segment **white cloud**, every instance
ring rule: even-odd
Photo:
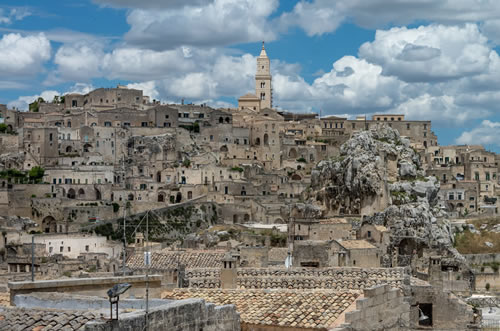
[[[71,45],[62,45],[55,54],[54,63],[58,66],[56,74],[58,76],[65,80],[88,81],[92,78],[101,76],[100,72],[100,68],[104,54],[99,43],[78,43]]]
[[[342,1],[315,0],[317,1],[311,2],[301,1],[295,5],[292,11],[281,15],[279,22],[281,29],[287,29],[294,25],[301,27],[309,36],[318,35],[335,31],[345,18],[343,12],[343,6]]]
[[[259,41],[264,40],[268,41],[276,38],[273,26],[268,22],[269,16],[278,8],[278,0],[216,0],[197,7],[189,6],[170,9],[134,9],[128,14],[127,21],[131,27],[129,32],[125,36],[126,41],[131,44],[158,50],[171,49],[184,45],[208,47]]]
[[[127,87],[133,89],[138,89],[143,91],[143,95],[148,96],[149,96],[151,100],[155,100],[153,99],[159,100],[159,93],[156,86],[156,82],[154,81],[146,81],[148,82],[134,83],[128,84]]]
[[[26,96],[20,96],[18,99],[8,103],[8,107],[12,108],[16,108],[20,110],[27,111],[29,107],[29,104],[36,100],[41,96],[44,100],[49,102],[53,100],[54,96],[58,96],[61,95],[58,91],[52,90],[46,90],[48,91],[44,91],[38,95]]]
[[[61,96],[70,93],[76,93],[85,94],[89,92],[95,88],[92,85],[84,83],[76,83],[75,85],[71,86],[68,90],[63,93],[61,93],[55,90],[47,90],[40,93],[40,94],[28,96],[21,96],[17,99],[12,101],[8,103],[8,107],[12,108],[16,108],[20,110],[27,111],[29,107],[29,104],[41,97],[47,102],[51,102],[54,98],[54,96]]]
[[[164,8],[172,8],[188,6],[199,5],[205,4],[213,2],[213,0],[143,0],[139,1],[135,0],[93,0],[93,2],[106,6],[109,6],[119,8],[151,8],[155,9]]]
[[[319,35],[335,31],[341,23],[350,20],[363,27],[370,28],[384,27],[388,24],[399,25],[405,25],[420,21],[428,21],[451,25],[470,22],[488,22],[500,19],[500,2],[495,0],[443,0],[439,1],[431,0],[340,0],[333,1],[327,0],[307,1],[303,0],[296,4],[291,12],[282,14],[279,21],[283,27],[298,26],[304,29],[308,35]]]
[[[28,16],[32,15],[31,10],[25,7],[14,7],[9,10],[2,8],[0,8],[0,24],[11,24],[15,21],[19,21],[23,19]]]
[[[9,75],[13,79],[20,78],[20,76],[31,76],[36,74],[42,70],[42,64],[51,58],[51,46],[49,41],[43,33],[24,37],[16,33],[10,34],[5,34],[0,41],[0,75]]]
[[[103,59],[102,68],[105,76],[111,79],[118,79],[118,78],[131,80],[154,79],[159,79],[175,73],[192,71],[196,66],[190,55],[186,56],[182,48],[166,51],[157,51],[134,48],[119,48],[114,50],[110,53],[106,54]]]
[[[476,145],[480,144],[485,145],[493,145],[500,146],[500,122],[493,122],[489,120],[484,120],[479,126],[469,131],[463,132],[456,140],[456,144],[467,144]]]
[[[416,29],[400,28],[393,28],[387,31],[377,30],[374,42],[365,42],[359,49],[360,57],[364,58],[371,62],[381,65],[385,75],[394,75],[405,81],[427,81],[453,79],[482,73],[488,68],[491,49],[487,43],[487,38],[482,35],[475,24],[467,24],[460,27],[439,25],[421,26]]]

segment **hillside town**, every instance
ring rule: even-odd
[[[256,61],[255,91],[241,91],[237,107],[216,109],[204,104],[166,104],[145,95],[143,91],[122,86],[95,89],[86,94],[65,94],[50,100],[34,99],[27,112],[0,105],[0,329],[39,330],[284,330],[493,330],[500,326],[500,156],[479,145],[440,145],[430,122],[413,120],[400,113],[350,117],[289,112],[274,108],[270,58],[263,43]],[[125,282],[132,287],[122,295],[114,319],[113,297],[107,290]]]

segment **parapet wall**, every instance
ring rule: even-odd
[[[234,305],[216,306],[201,299],[187,299],[173,302],[169,304],[151,309],[148,315],[148,329],[158,331],[191,330],[216,331],[240,331],[240,317]],[[105,322],[90,322],[86,324],[84,331],[110,331],[133,330],[145,330],[145,311],[137,312],[120,315],[120,319],[112,323]]]
[[[346,313],[345,318],[345,324],[341,326],[343,331],[352,330],[380,330],[393,331],[407,329],[410,324],[410,304],[404,301],[404,297],[401,290],[392,288],[388,285],[380,285],[364,290],[364,298],[356,300],[356,310]]]
[[[26,294],[44,292],[60,292],[103,297],[107,298],[107,291],[115,285],[121,283],[128,283],[133,286],[123,295],[123,298],[132,297],[141,298],[145,296],[145,290],[148,282],[149,284],[149,294],[151,298],[160,298],[162,275],[150,275],[147,282],[145,276],[104,277],[102,278],[78,278],[55,280],[13,282],[9,282],[8,286],[10,290],[10,304],[14,306],[14,299],[17,294]]]

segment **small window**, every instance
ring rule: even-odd
[[[89,252],[89,245],[86,245],[85,247],[85,251],[88,252]]]
[[[370,238],[371,238],[371,231],[367,231],[367,237]]]

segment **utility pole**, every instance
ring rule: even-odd
[[[31,253],[32,257],[31,266],[31,281],[34,282],[34,234],[32,237]]]
[[[126,233],[126,209],[127,207],[126,200],[124,201],[123,210],[123,246],[124,244],[123,253],[123,258],[122,273],[123,277],[125,275],[126,257],[127,242]],[[122,169],[124,172],[124,160],[122,156]],[[123,178],[125,179],[125,173]]]
[[[146,321],[146,330],[149,330],[149,277],[149,270],[151,262],[151,258],[149,248],[149,216],[149,210],[146,214],[146,253],[148,256],[148,264],[146,267],[146,317],[145,315]]]

